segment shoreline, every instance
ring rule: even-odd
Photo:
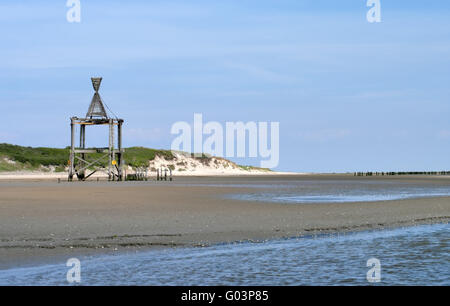
[[[128,246],[124,249],[111,250],[110,248],[100,248],[95,250],[91,247],[71,249],[70,251],[62,249],[51,249],[55,252],[33,252],[32,258],[27,257],[18,262],[3,262],[0,266],[0,272],[12,269],[42,266],[49,264],[62,263],[64,264],[66,260],[73,257],[77,257],[81,259],[99,256],[108,256],[134,254],[142,252],[147,252],[170,249],[199,248],[207,248],[220,245],[227,245],[253,243],[264,243],[282,240],[303,239],[319,238],[327,236],[340,235],[349,235],[358,233],[391,230],[421,226],[445,225],[450,223],[450,216],[448,217],[434,217],[427,219],[426,218],[418,220],[404,221],[392,224],[357,226],[353,228],[347,227],[328,229],[307,229],[301,234],[293,236],[273,236],[260,239],[243,239],[231,241],[212,241],[206,244],[186,244],[156,243],[152,245],[142,246]],[[42,249],[49,249],[46,246]]]
[[[194,248],[207,248],[224,245],[249,244],[255,244],[268,243],[283,240],[306,239],[319,239],[323,237],[346,235],[350,235],[360,233],[370,233],[380,231],[386,231],[414,227],[440,225],[446,225],[450,223],[450,216],[443,218],[430,218],[429,220],[423,219],[419,221],[394,224],[388,226],[372,227],[365,227],[338,229],[334,229],[330,231],[324,231],[320,230],[311,232],[308,231],[301,235],[285,237],[274,237],[256,240],[252,239],[248,239],[232,241],[218,241],[203,245],[198,245],[194,244],[188,245],[157,245],[141,248],[137,247],[114,251],[110,250],[97,250],[93,251],[89,249],[71,251],[70,254],[65,252],[57,252],[49,254],[32,255],[36,258],[31,259],[27,258],[19,263],[15,262],[11,262],[0,268],[0,272],[9,270],[39,267],[50,265],[60,264],[64,265],[67,260],[74,257],[82,261],[85,259],[92,259],[96,257],[111,256],[119,256],[136,254],[164,250],[178,250]]]
[[[152,182],[130,183],[83,182],[58,184],[53,182],[0,182],[0,228],[0,271],[4,269],[52,262],[58,259],[101,254],[117,254],[165,248],[206,246],[221,243],[247,242],[302,237],[310,235],[355,232],[427,224],[446,223],[450,222],[450,197],[436,197],[374,202],[307,204],[290,204],[236,200],[225,198],[228,194],[256,192],[250,185],[256,183],[270,183],[276,180],[329,180],[331,176],[320,176],[278,177],[236,177],[192,178],[160,183]],[[410,184],[450,184],[446,178],[389,178],[393,183]],[[347,176],[347,180],[362,180]]]
[[[173,174],[173,178],[198,177],[237,177],[241,176],[245,177],[260,176],[289,176],[312,175],[308,173],[280,172],[250,171],[247,172],[243,170],[242,171],[230,172],[204,171],[182,172],[177,172]],[[26,172],[22,173],[14,172],[0,172],[0,182],[17,181],[45,181],[61,179],[63,181],[68,180],[68,175],[66,172],[58,173],[32,172]],[[105,174],[94,174],[89,181],[93,181],[98,178],[102,180],[108,180],[108,176]],[[148,180],[156,180],[156,174],[150,175]]]

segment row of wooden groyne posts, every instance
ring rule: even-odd
[[[128,173],[125,169],[124,174],[125,181],[147,181],[151,180],[162,181],[173,181],[173,174],[172,169],[162,167],[150,172],[148,168],[137,168],[132,171],[135,173]],[[94,178],[90,181],[101,181],[105,179],[99,177]],[[59,177],[58,181],[59,183],[62,181]],[[104,178],[107,180],[109,181],[109,178]]]
[[[450,171],[432,171],[430,172],[356,172],[355,171],[354,176],[392,176],[411,175],[429,175],[442,176],[446,176],[450,175]]]
[[[127,181],[148,181],[150,177],[148,168],[137,168],[133,174],[126,174],[125,177]],[[164,168],[163,167],[156,169],[156,180],[159,181],[171,181],[173,180],[173,176],[172,169],[168,168]]]

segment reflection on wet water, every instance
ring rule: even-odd
[[[260,190],[254,184],[254,190],[250,192],[227,195],[230,198],[243,200],[286,203],[333,203],[356,202],[370,202],[432,197],[450,196],[450,186],[446,185],[419,185],[412,183],[394,183],[387,181],[359,181],[331,180],[329,181],[293,181],[282,184],[272,184],[271,187]]]
[[[366,285],[367,259],[376,258],[381,261],[381,285],[450,285],[450,224],[441,224],[397,229],[328,236],[272,241],[261,243],[250,243],[219,245],[205,248],[189,248],[152,251],[129,255],[101,256],[82,259],[82,285],[280,285]],[[59,264],[0,271],[0,285],[66,285],[66,274],[68,269],[63,262]]]

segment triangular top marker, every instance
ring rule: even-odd
[[[98,93],[102,79],[103,78],[91,78],[93,87],[96,92],[95,93],[93,97],[87,113],[86,116],[88,118],[97,118],[108,119],[108,117],[101,98],[99,93]]]

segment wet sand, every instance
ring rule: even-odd
[[[261,192],[265,190],[252,188],[252,184],[270,184],[275,180],[356,180],[381,181],[407,185],[431,185],[436,184],[450,186],[450,179],[446,177],[380,177],[356,178],[352,176],[328,175],[304,175],[284,177],[226,177],[204,178],[179,178],[172,182],[86,182],[62,183],[43,181],[0,182],[0,269],[19,266],[100,253],[130,252],[166,247],[203,246],[216,243],[242,241],[260,241],[268,239],[327,233],[353,231],[446,222],[450,221],[450,198],[446,197],[377,202],[310,204],[283,204],[234,200],[225,198],[228,194],[255,192]]]

